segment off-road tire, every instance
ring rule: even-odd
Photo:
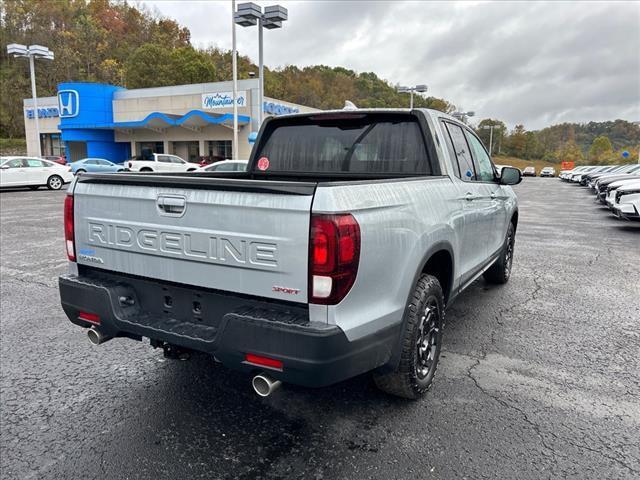
[[[402,333],[400,360],[395,370],[386,373],[374,372],[373,379],[378,388],[387,393],[409,399],[416,399],[421,397],[430,387],[436,372],[442,341],[442,335],[444,327],[444,295],[438,279],[431,275],[423,274],[419,279],[409,299],[404,321],[404,329]],[[434,341],[429,350],[432,360],[428,367],[420,361],[421,347],[424,347],[424,325],[429,319],[434,321],[428,325],[434,337]]]
[[[498,259],[483,275],[487,282],[495,284],[503,284],[507,283],[510,277],[511,273],[515,240],[515,227],[512,221],[510,222],[502,250]]]

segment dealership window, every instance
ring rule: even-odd
[[[148,150],[152,153],[156,153],[161,154],[165,153],[164,150],[164,144],[161,140],[160,142],[139,142],[139,147],[138,151],[141,152],[144,150]]]
[[[232,158],[232,141],[228,140],[221,140],[217,141],[208,141],[208,155],[214,160],[221,160],[228,159]]]
[[[61,135],[58,133],[53,133],[49,134],[40,134],[41,144],[41,149],[42,155],[49,156],[62,156],[66,155],[65,150],[65,145],[61,138]]]

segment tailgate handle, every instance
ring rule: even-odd
[[[157,199],[157,204],[160,214],[170,216],[181,216],[184,214],[186,207],[186,198],[182,196],[174,195],[159,195]]]

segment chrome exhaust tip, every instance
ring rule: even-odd
[[[282,382],[278,380],[273,379],[269,374],[262,373],[253,377],[252,381],[252,385],[255,393],[262,397],[268,397],[276,390],[281,386]]]
[[[88,337],[90,342],[94,345],[99,345],[113,338],[114,337],[104,335],[98,330],[94,328],[90,328],[87,332]]]

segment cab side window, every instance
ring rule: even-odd
[[[441,120],[441,124],[443,132],[444,141],[446,145],[453,168],[453,172],[456,177],[460,178],[461,176],[456,154],[454,147],[445,122]]]
[[[476,174],[470,149],[465,138],[462,128],[457,125],[447,122],[446,127],[449,132],[457,160],[461,180],[466,181],[472,181],[476,180]]]
[[[172,163],[171,157],[166,155],[158,155],[157,157],[157,161],[159,162],[168,163]]]
[[[465,131],[468,142],[472,150],[474,160],[477,172],[477,180],[485,182],[491,182],[495,180],[494,168],[488,155],[479,139],[474,135],[468,131]]]

